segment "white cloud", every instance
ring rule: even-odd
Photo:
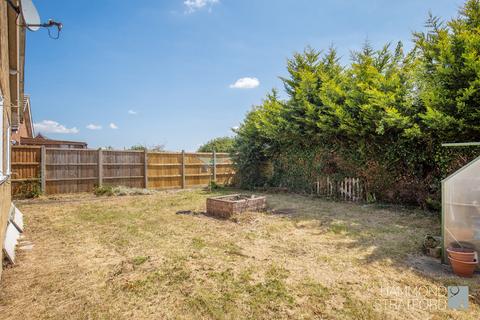
[[[219,3],[219,0],[184,0],[184,4],[186,8],[186,12],[188,13],[192,13],[207,6],[211,8],[212,5]]]
[[[118,129],[118,126],[114,123],[110,123],[109,126],[111,129]]]
[[[86,127],[87,129],[92,130],[101,130],[102,128],[102,126],[101,125],[89,124]]]
[[[55,121],[51,120],[44,120],[39,123],[34,123],[35,132],[36,131],[46,133],[54,133],[69,134],[73,133],[74,134],[78,133],[79,131],[76,127],[68,128]]]
[[[235,89],[252,89],[257,87],[260,85],[260,81],[256,78],[249,77],[245,77],[239,79],[233,84],[230,85],[230,88]]]
[[[137,115],[137,112],[133,110],[128,110],[128,114],[133,115]]]

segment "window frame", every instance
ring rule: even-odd
[[[4,165],[4,138],[3,134],[4,126],[4,100],[0,90],[0,117],[1,115],[0,122],[0,184],[1,184],[9,177],[5,174]]]

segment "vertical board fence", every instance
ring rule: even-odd
[[[122,186],[153,189],[172,189],[205,186],[214,181],[220,184],[230,184],[235,173],[229,155],[224,153],[153,152],[71,149],[50,148],[31,146],[13,146],[12,151],[12,191],[13,195],[20,195],[26,186],[36,184],[44,194],[91,192],[95,186]]]
[[[182,184],[183,171],[182,166],[182,153],[162,153],[157,152],[153,153],[148,153],[147,158],[147,185],[149,189],[176,189],[184,187]]]
[[[96,150],[54,149],[45,149],[45,161],[42,161],[42,165],[46,168],[41,172],[45,172],[42,176],[42,191],[46,194],[71,193],[85,192],[92,191],[98,180],[98,153]]]
[[[30,189],[32,185],[37,185],[40,183],[41,175],[41,147],[23,146],[14,146],[11,154],[12,176],[12,194],[17,194],[27,191],[21,189]]]
[[[132,151],[95,150],[50,148],[34,146],[13,146],[12,151],[12,192],[13,196],[21,195],[35,186],[45,194],[52,194],[90,192],[97,186],[122,186],[153,189],[176,189],[205,186],[214,181],[219,184],[227,184],[231,183],[235,174],[232,161],[227,153],[156,152]],[[314,191],[319,195],[350,201],[361,201],[364,197],[362,184],[359,178],[345,178],[338,180],[328,177],[319,177],[314,186]]]

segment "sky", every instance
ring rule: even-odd
[[[342,63],[348,63],[351,51],[358,50],[367,40],[378,49],[388,42],[404,41],[406,48],[411,48],[412,31],[422,31],[429,11],[446,20],[457,15],[458,8],[464,3],[459,0],[298,0],[99,0],[95,1],[33,0],[43,21],[53,18],[63,23],[64,27],[58,40],[49,39],[46,29],[28,33],[27,40],[25,92],[31,95],[32,109],[36,131],[55,139],[85,141],[92,148],[111,146],[120,149],[139,144],[150,146],[164,145],[165,149],[194,151],[202,144],[215,137],[233,135],[231,128],[238,126],[251,107],[259,104],[271,88],[284,89],[279,76],[286,76],[286,59],[308,46],[322,51],[333,45],[342,57]]]

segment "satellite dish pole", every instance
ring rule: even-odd
[[[31,31],[37,31],[41,28],[47,28],[49,37],[54,39],[58,39],[63,26],[61,22],[54,21],[53,19],[49,19],[47,23],[42,23],[38,12],[35,6],[31,0],[19,0],[20,4],[21,5],[17,6],[10,0],[6,0],[7,2],[13,9],[18,15],[22,15],[23,21],[25,22],[24,27]],[[57,36],[52,36],[50,29],[52,27],[57,27]]]

